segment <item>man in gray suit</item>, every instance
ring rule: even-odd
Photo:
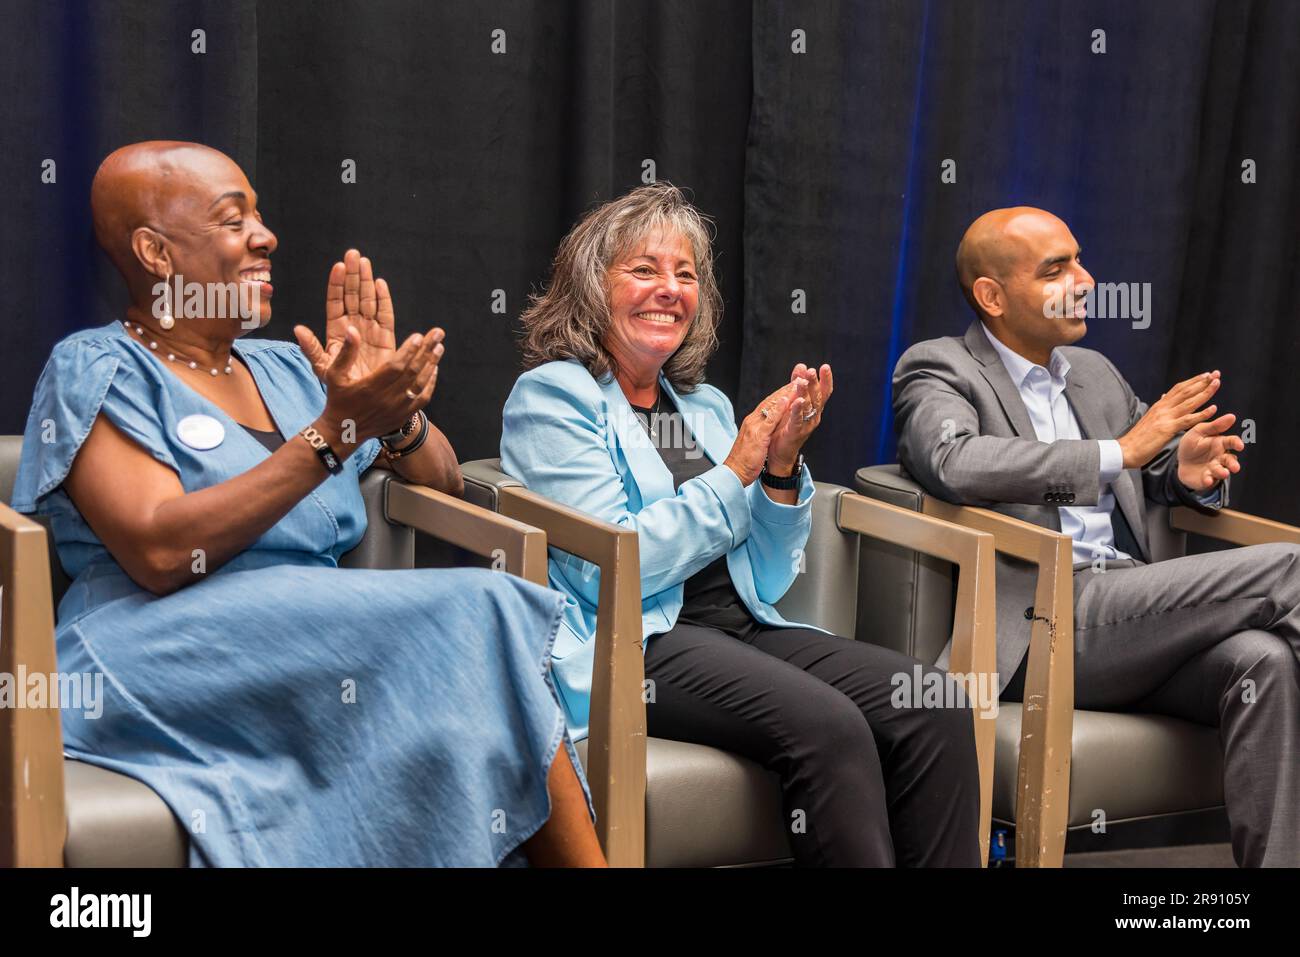
[[[1069,534],[1073,540],[1076,705],[1085,709],[1161,713],[1219,727],[1224,753],[1225,794],[1235,858],[1240,866],[1300,866],[1300,547],[1261,545],[1153,563],[1145,529],[1145,502],[1213,509],[1227,505],[1228,477],[1239,470],[1240,438],[1227,434],[1236,417],[1205,405],[1220,387],[1219,372],[1206,372],[1177,384],[1149,407],[1138,398],[1112,363],[1098,352],[1073,346],[1086,332],[1085,296],[1095,283],[1080,261],[1080,247],[1064,222],[1045,211],[1024,207],[988,212],[968,228],[957,253],[957,270],[963,293],[978,317],[963,336],[919,342],[901,357],[892,380],[900,462],[928,492],[945,501],[981,506]],[[1031,627],[1035,568],[999,554],[997,658],[1004,698],[1020,700]]]

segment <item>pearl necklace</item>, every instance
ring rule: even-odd
[[[123,319],[123,324],[129,330],[133,330],[140,336],[141,340],[147,343],[150,350],[157,351],[158,347],[157,341],[149,339],[146,335],[146,330],[140,325],[133,326]],[[197,369],[198,365],[196,361],[186,359],[169,350],[166,354],[168,361],[182,361],[191,369]],[[232,374],[232,359],[228,358],[223,372],[227,375]],[[211,376],[215,377],[219,375],[219,369],[214,367],[208,370]]]

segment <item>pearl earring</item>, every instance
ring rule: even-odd
[[[165,285],[164,298],[164,310],[162,315],[159,320],[160,327],[166,330],[171,330],[175,324],[175,320],[172,314],[171,303],[171,278],[169,275]]]

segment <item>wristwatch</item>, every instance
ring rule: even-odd
[[[419,426],[420,420],[420,413],[417,409],[401,427],[393,432],[379,436],[380,442],[388,449],[403,439],[408,438],[414,433]]]
[[[425,444],[430,432],[430,422],[423,412],[417,410],[408,424],[412,428],[403,430],[380,437],[381,448],[387,460],[392,462],[417,451]],[[394,448],[391,443],[398,438],[409,437],[415,431],[416,437],[400,449]]]
[[[789,476],[776,476],[769,472],[766,461],[759,477],[761,482],[765,486],[777,490],[794,490],[799,488],[801,482],[804,465],[804,460],[801,453],[797,458],[793,471]]]

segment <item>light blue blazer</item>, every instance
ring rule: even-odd
[[[505,405],[501,453],[503,469],[537,493],[638,533],[644,638],[671,630],[681,612],[685,580],[725,553],[731,578],[745,605],[757,620],[768,625],[791,626],[773,607],[793,583],[811,527],[812,480],[806,467],[796,505],[773,503],[756,481],[746,489],[724,461],[737,434],[732,405],[718,389],[704,384],[691,394],[678,394],[662,376],[660,383],[685,418],[698,446],[715,466],[674,491],[672,476],[614,379],[601,385],[578,361],[549,362],[520,376]],[[600,570],[591,563],[551,548],[549,568],[550,586],[569,597],[552,655],[554,676],[573,739],[587,736]]]

